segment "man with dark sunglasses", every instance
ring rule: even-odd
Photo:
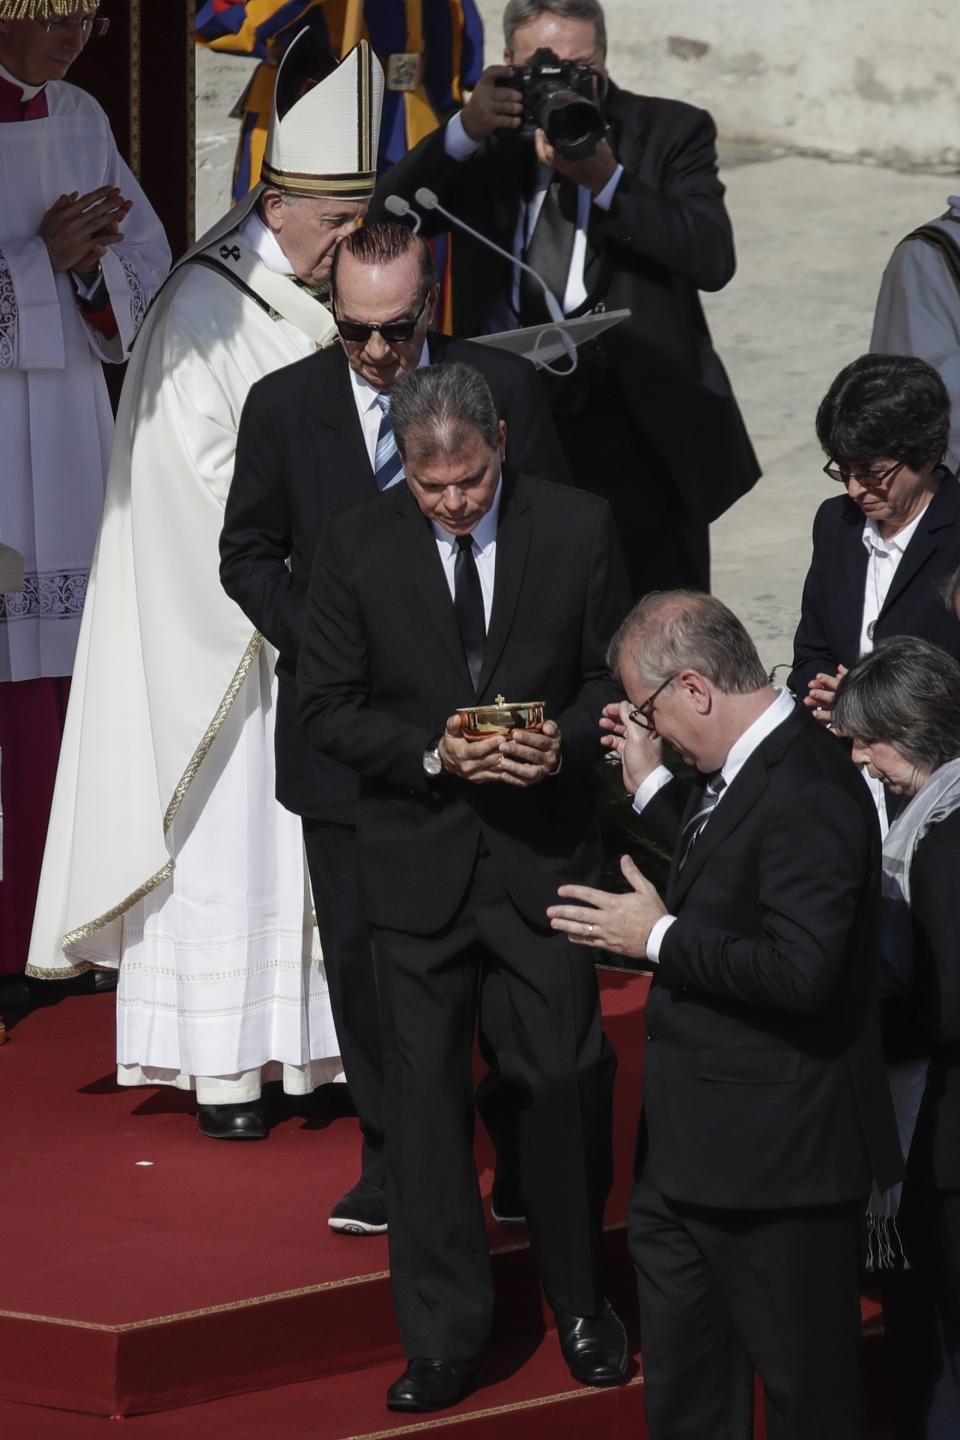
[[[356,230],[336,247],[332,272],[331,308],[341,341],[265,378],[252,387],[240,421],[235,468],[220,541],[222,586],[279,653],[275,739],[278,800],[302,819],[318,926],[332,995],[340,996],[336,1030],[350,1053],[352,1091],[362,1087],[368,1111],[382,1111],[382,1080],[377,1006],[366,921],[357,886],[355,848],[356,778],[353,772],[321,755],[307,741],[299,725],[296,671],[306,594],[314,553],[330,519],[340,511],[400,484],[405,477],[390,422],[390,391],[398,379],[422,365],[458,360],[474,365],[488,381],[508,430],[507,450],[515,470],[568,483],[568,475],[533,365],[487,346],[443,337],[429,329],[438,297],[430,249],[404,226],[382,224]],[[386,1215],[383,1188],[363,1180],[347,1198],[350,1213],[382,1228]],[[519,1201],[505,1187],[495,1213],[517,1217]],[[340,1229],[339,1205],[329,1223]]]

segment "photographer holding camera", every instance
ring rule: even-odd
[[[568,317],[623,308],[631,315],[579,350],[578,368],[569,378],[540,373],[546,381],[556,424],[576,485],[604,496],[613,508],[635,595],[658,588],[709,588],[709,524],[754,484],[760,472],[729,382],[712,344],[697,291],[722,289],[735,272],[733,236],[717,171],[715,127],[709,115],[681,102],[635,95],[618,88],[607,75],[604,13],[598,0],[509,0],[504,13],[505,65],[487,67],[464,108],[407,154],[378,184],[369,218],[383,218],[387,197],[397,194],[415,206],[418,186],[429,186],[445,208],[541,274]],[[453,329],[457,336],[475,336],[549,321],[542,290],[523,271],[459,230],[452,235]],[[430,239],[447,227],[434,210],[425,215],[422,233]]]

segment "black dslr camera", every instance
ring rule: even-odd
[[[557,154],[566,160],[575,161],[591,158],[605,133],[605,124],[595,97],[597,73],[593,68],[570,61],[561,61],[550,49],[538,49],[527,65],[512,67],[510,74],[497,78],[496,84],[520,91],[524,106],[520,134],[531,136],[536,129],[542,129]]]

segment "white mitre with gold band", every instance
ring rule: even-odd
[[[286,51],[278,75],[271,122],[261,173],[264,183],[292,195],[349,200],[370,200],[376,181],[376,161],[384,87],[383,70],[364,39],[319,83],[311,83],[307,64],[313,32],[305,29]]]
[[[173,269],[195,260],[212,264],[259,297],[272,310],[323,346],[334,338],[335,328],[328,308],[292,280],[267,268],[237,232],[265,190],[275,189],[291,195],[320,200],[369,201],[376,182],[376,162],[384,87],[383,70],[364,39],[339,62],[321,45],[313,31],[305,27],[287,48],[278,71],[273,110],[260,183],[207,231]]]

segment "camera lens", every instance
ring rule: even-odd
[[[562,158],[569,160],[586,159],[593,155],[604,133],[604,124],[598,108],[591,101],[571,90],[555,90],[545,96],[539,108],[537,118],[551,145]]]

